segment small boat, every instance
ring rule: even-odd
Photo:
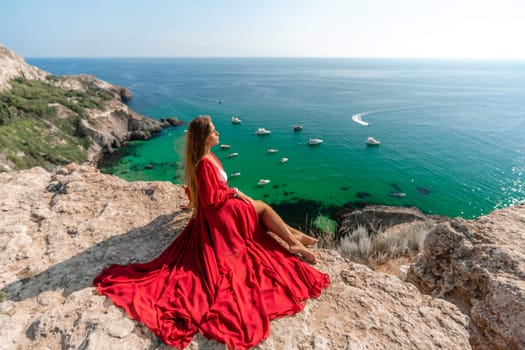
[[[278,151],[278,149],[272,148],[271,148],[266,151],[269,153],[277,153]]]
[[[271,131],[267,130],[264,128],[258,128],[258,130],[254,133],[257,135],[267,135],[271,133]]]
[[[222,104],[223,101],[221,99],[217,99],[216,101],[218,104]]]
[[[233,116],[231,119],[231,123],[234,124],[239,124],[241,123],[241,119],[240,119],[237,117]]]
[[[231,173],[230,174],[231,177],[236,177],[241,175],[241,172],[233,172]]]
[[[401,198],[406,196],[406,193],[402,192],[389,192],[388,195],[392,197]]]
[[[380,141],[377,140],[373,137],[368,137],[366,141],[364,142],[369,146],[373,146],[380,145]]]
[[[301,125],[294,125],[293,128],[294,131],[301,131],[303,128],[303,126]]]
[[[232,146],[227,144],[224,144],[220,145],[220,148],[223,149],[230,149],[231,147]]]
[[[314,145],[318,145],[324,142],[323,141],[322,139],[314,138],[310,138],[308,142],[308,144],[313,146]]]
[[[268,179],[261,179],[256,183],[260,186],[270,183],[270,180]]]
[[[284,157],[280,159],[280,162],[281,164],[284,163],[288,161],[288,158]]]
[[[229,158],[235,157],[239,155],[239,153],[235,152],[231,153],[226,156]]]

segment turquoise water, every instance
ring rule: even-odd
[[[229,151],[214,149],[228,172],[241,171],[241,176],[230,179],[230,183],[255,198],[262,198],[281,209],[284,216],[303,216],[331,212],[337,208],[362,202],[396,205],[415,205],[427,213],[472,218],[525,200],[524,174],[525,164],[525,62],[499,61],[494,62],[372,59],[54,59],[32,58],[28,62],[56,74],[88,73],[130,89],[133,95],[130,107],[142,114],[155,118],[174,116],[187,121],[201,114],[210,115],[221,134],[221,143],[233,145]],[[123,148],[117,156],[106,160],[103,170],[129,180],[165,180],[180,183],[177,170],[181,161],[184,144],[184,127],[165,129],[161,135],[147,142],[134,142]],[[382,142],[379,147],[367,147],[364,142],[369,135]],[[324,139],[322,146],[310,147],[306,143],[310,137]],[[261,137],[253,134],[260,126],[272,131],[270,135]],[[371,125],[362,126],[351,119],[358,113]],[[272,182],[262,187],[256,184],[262,177]],[[293,124],[301,124],[305,128],[298,133],[292,130]],[[232,115],[243,120],[239,125],[230,124]],[[403,192],[405,197],[393,197],[390,192]],[[268,148],[280,149],[275,155],[267,153]],[[230,152],[239,152],[239,157],[226,158]],[[287,163],[279,164],[280,157],[290,158]],[[154,169],[145,169],[146,164],[152,164]]]

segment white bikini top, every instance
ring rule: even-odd
[[[228,178],[226,172],[215,163],[215,161],[212,161],[210,160],[218,170],[224,182],[227,182]]]
[[[226,172],[222,169],[217,166],[218,169],[220,174],[222,177],[225,183],[226,181],[227,183],[228,178]]]

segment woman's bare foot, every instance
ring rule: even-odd
[[[305,246],[311,246],[315,245],[318,241],[318,239],[314,237],[308,235],[290,226],[288,226],[289,229],[295,237],[297,239]]]
[[[292,245],[289,247],[289,251],[293,254],[299,255],[306,259],[308,261],[312,263],[316,263],[316,255],[305,247],[304,246],[304,245],[300,243],[295,243],[297,244]]]
[[[300,242],[304,245],[307,246],[312,246],[316,244],[319,240],[316,238],[303,233],[301,237],[299,237]]]

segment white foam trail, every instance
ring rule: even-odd
[[[369,123],[365,121],[362,120],[362,116],[364,116],[369,114],[372,112],[361,112],[363,113],[359,113],[352,116],[352,120],[357,123],[364,126],[369,126]]]

